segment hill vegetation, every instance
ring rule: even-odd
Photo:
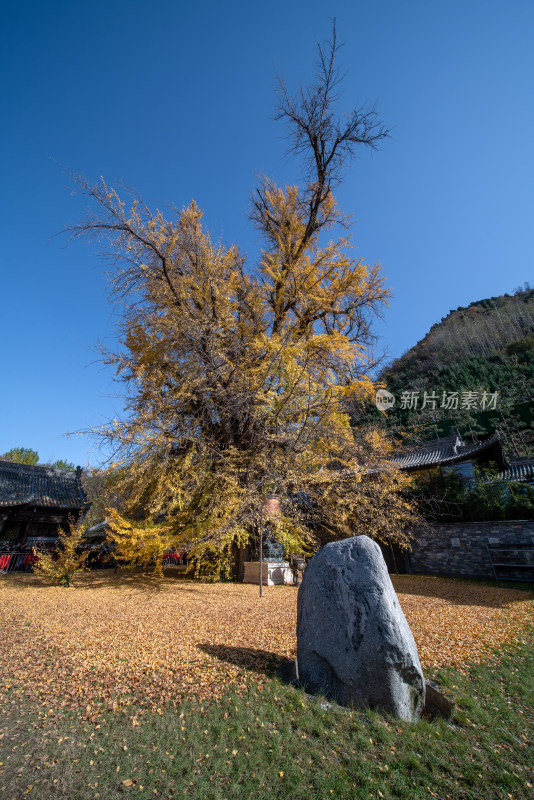
[[[534,289],[526,284],[512,295],[507,294],[478,301],[452,311],[438,323],[434,324],[424,338],[402,356],[383,370],[379,377],[385,388],[395,396],[395,404],[385,416],[373,408],[369,413],[375,420],[379,414],[384,424],[394,435],[409,430],[416,438],[429,439],[445,435],[455,426],[465,435],[478,434],[499,429],[508,454],[525,455],[534,449]]]

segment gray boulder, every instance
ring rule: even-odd
[[[403,720],[417,721],[424,706],[425,682],[413,637],[394,590],[379,546],[367,536],[360,536],[325,545],[311,560],[306,568],[298,594],[297,651],[299,680],[311,691],[321,692],[345,705],[382,709]]]

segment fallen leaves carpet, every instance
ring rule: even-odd
[[[230,583],[206,584],[172,576],[165,579],[134,573],[115,574],[103,570],[78,577],[75,588],[47,587],[32,575],[7,575],[0,578],[0,687],[4,703],[18,699],[37,700],[51,713],[69,709],[77,710],[90,719],[97,719],[106,709],[126,707],[138,712],[148,709],[158,712],[177,704],[185,695],[216,699],[229,689],[238,691],[252,679],[259,684],[281,659],[296,656],[296,587],[267,587],[260,602],[257,586]],[[399,599],[416,641],[424,669],[481,661],[492,647],[513,639],[533,618],[532,594],[500,586],[409,575],[393,578]]]

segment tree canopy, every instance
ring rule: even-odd
[[[1,458],[6,461],[31,465],[37,465],[39,461],[39,456],[38,452],[30,448],[20,447],[15,447],[2,455]]]
[[[3,454],[0,458],[6,461],[31,465],[38,465],[41,463],[39,455],[37,451],[30,448],[20,447],[15,447]],[[76,469],[74,463],[58,458],[55,462],[40,464],[46,466],[50,466],[56,469],[71,471]]]
[[[77,179],[97,210],[71,232],[106,241],[113,264],[110,276],[111,296],[120,308],[119,347],[102,355],[124,387],[125,415],[96,432],[115,448],[115,492],[121,495],[121,511],[128,517],[137,553],[143,528],[154,543],[153,525],[161,524],[165,546],[172,540],[187,547],[198,569],[225,570],[232,547],[247,544],[257,531],[261,496],[273,491],[282,497],[282,516],[277,522],[277,536],[290,553],[313,549],[321,536],[333,538],[361,532],[405,542],[403,530],[413,514],[402,493],[408,480],[390,464],[387,440],[372,430],[355,434],[349,422],[348,403],[367,398],[374,389],[369,373],[373,340],[371,322],[389,296],[379,265],[369,265],[355,255],[348,230],[350,221],[338,206],[333,192],[356,148],[375,148],[387,135],[374,110],[355,109],[347,115],[336,113],[341,77],[336,64],[338,46],[334,33],[330,43],[319,47],[316,80],[293,96],[281,79],[277,92],[278,117],[287,124],[291,145],[305,167],[302,186],[279,186],[265,177],[254,193],[250,217],[264,244],[258,264],[249,264],[237,246],[214,241],[205,227],[202,212],[194,201],[168,218],[159,210],[152,212],[136,194],[127,203],[102,180],[96,185]],[[121,537],[129,522],[115,512],[111,516]]]

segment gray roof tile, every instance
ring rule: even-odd
[[[482,441],[468,444],[462,441],[460,437],[456,434],[424,443],[406,452],[395,455],[391,460],[401,469],[418,469],[455,463],[468,459],[494,447],[500,445],[500,438],[497,432]]]
[[[509,468],[503,471],[499,475],[499,479],[505,481],[528,482],[534,482],[534,458],[526,458],[524,459],[512,460]]]
[[[86,502],[86,497],[81,484],[81,470],[73,471],[65,471],[46,466],[36,466],[16,463],[0,460],[0,507],[13,507],[23,505],[30,505],[35,507],[59,509],[81,509]]]

